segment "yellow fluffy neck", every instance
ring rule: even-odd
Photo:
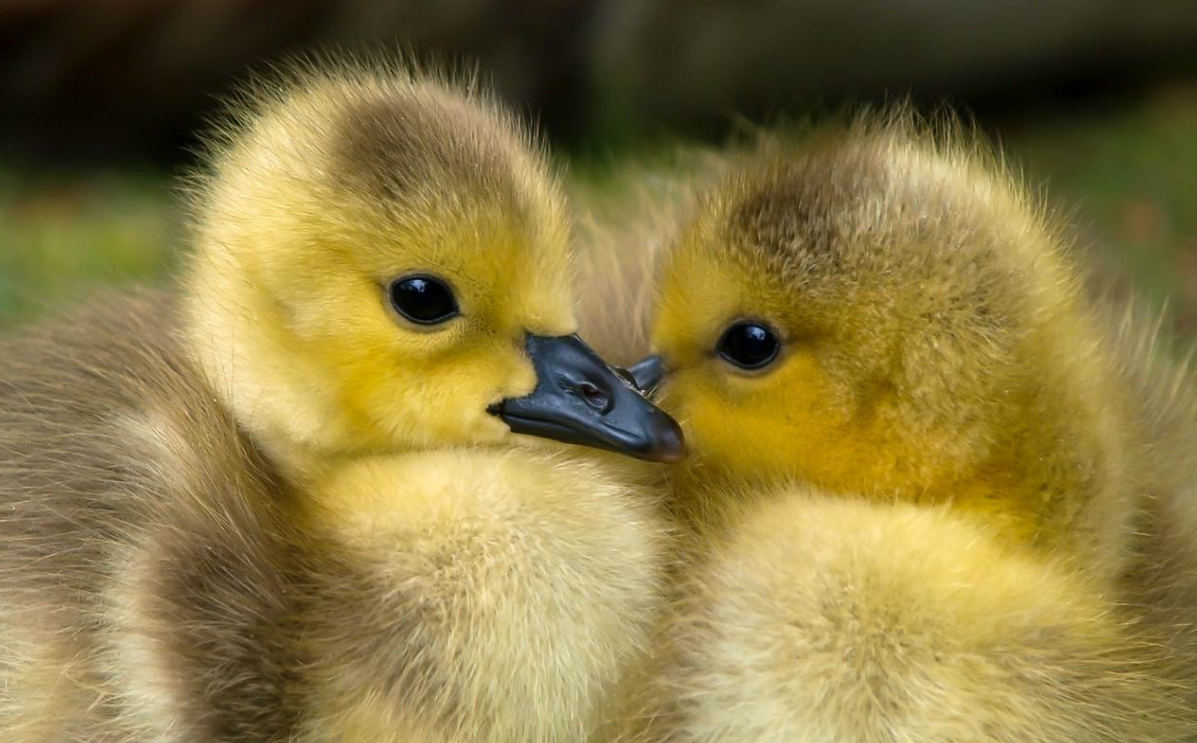
[[[1127,460],[1130,446],[1109,391],[1092,394],[1043,390],[1016,395],[999,420],[988,422],[986,455],[975,461],[959,461],[946,468],[933,463],[942,451],[952,451],[950,440],[887,436],[884,431],[866,430],[825,443],[825,452],[799,477],[760,472],[746,474],[696,456],[677,470],[672,477],[679,517],[704,532],[721,532],[736,516],[746,501],[793,483],[812,485],[826,492],[877,502],[906,502],[924,505],[947,505],[959,513],[972,514],[1015,548],[1028,546],[1076,558],[1102,575],[1110,575],[1129,533],[1131,486]]]
[[[288,341],[281,331],[283,319],[278,308],[254,284],[251,273],[226,251],[213,248],[202,250],[193,262],[184,287],[184,324],[192,355],[217,396],[290,480],[314,480],[330,467],[334,449],[324,442],[350,440],[355,423],[336,410],[315,406],[325,396],[312,393],[322,386],[322,372],[313,365],[304,363],[304,356],[285,348]]]

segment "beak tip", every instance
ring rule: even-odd
[[[645,458],[655,462],[669,464],[674,464],[681,461],[686,455],[684,436],[679,426],[672,418],[662,417],[654,427],[652,434],[652,441]]]
[[[654,455],[653,461],[664,464],[672,465],[681,462],[685,455],[684,450],[658,450]]]

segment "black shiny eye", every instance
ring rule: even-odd
[[[776,334],[766,325],[752,321],[744,321],[731,326],[719,340],[716,349],[721,357],[738,367],[749,370],[759,369],[768,365],[778,356],[781,344]]]
[[[451,289],[441,280],[431,276],[417,275],[399,278],[392,282],[389,288],[390,301],[396,310],[407,319],[419,324],[428,325],[441,323],[458,315],[459,311],[457,303]]]

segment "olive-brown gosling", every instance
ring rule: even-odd
[[[652,339],[668,370],[659,402],[683,424],[691,454],[673,473],[673,507],[692,535],[673,613],[630,737],[656,741],[860,743],[1105,743],[1197,740],[1197,656],[1189,627],[1197,616],[1197,400],[1192,378],[1151,350],[1151,331],[1130,315],[1119,324],[1089,300],[1066,252],[1064,235],[994,158],[962,136],[938,141],[899,119],[815,135],[800,146],[770,139],[705,196],[663,257]]]
[[[13,742],[394,743],[416,741],[580,741],[588,737],[606,697],[643,647],[659,595],[662,527],[640,474],[610,455],[542,445],[518,432],[663,460],[680,456],[679,431],[576,338],[565,204],[539,146],[512,117],[472,87],[393,69],[341,65],[258,86],[236,110],[210,149],[208,172],[196,181],[194,245],[177,296],[150,292],[100,301],[0,342],[0,739]]]

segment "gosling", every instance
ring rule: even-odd
[[[176,293],[143,292],[101,300],[0,342],[0,737],[16,743],[63,741],[232,742],[573,741],[585,739],[611,689],[644,646],[659,592],[661,532],[644,474],[613,454],[674,461],[682,452],[679,430],[576,337],[565,205],[541,148],[518,122],[473,85],[392,68],[344,64],[303,70],[252,90],[222,126],[208,153],[209,170],[194,181],[194,246]],[[597,447],[591,455],[547,440]]]
[[[1149,352],[1150,335],[1134,317],[1115,324],[1087,300],[1062,233],[995,158],[960,135],[941,141],[898,117],[813,136],[802,146],[769,139],[705,196],[662,259],[652,337],[667,373],[659,403],[683,424],[691,454],[673,473],[673,509],[692,536],[664,639],[630,723],[630,739],[681,741],[1111,743],[1197,740],[1197,653],[1189,626],[1197,611],[1196,397],[1191,378]]]

